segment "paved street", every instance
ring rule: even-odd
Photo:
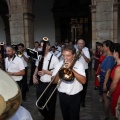
[[[104,115],[103,102],[100,102],[99,99],[99,95],[97,90],[94,90],[94,79],[91,75],[91,71],[89,71],[89,80],[87,93],[86,100],[86,107],[84,108],[81,107],[80,117],[81,119],[79,120],[102,120],[103,117],[102,116]],[[38,110],[35,105],[36,99],[35,91],[35,87],[34,85],[29,87],[29,91],[27,95],[27,101],[25,102],[23,102],[23,106],[29,110],[33,118],[33,120],[42,120],[43,118],[39,112],[38,111]],[[60,108],[58,99],[57,101],[56,110],[56,116],[55,120],[63,120],[62,117]],[[112,116],[110,120],[113,120]]]

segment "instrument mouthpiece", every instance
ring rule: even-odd
[[[48,37],[43,37],[43,38],[44,41],[48,41],[49,40]]]

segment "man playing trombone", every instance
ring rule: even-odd
[[[49,51],[50,47],[50,45],[49,41],[44,41],[43,45],[43,49],[45,45],[45,51],[43,56],[42,57],[44,58],[42,63],[41,64],[41,60],[36,62],[36,67],[33,77],[33,83],[37,85],[36,88],[37,99],[39,98],[45,89],[48,85],[51,80],[52,72],[55,67],[59,62],[58,58],[50,53]],[[57,94],[57,90],[54,94],[50,100],[47,105],[44,109],[40,109],[44,104],[50,95],[53,90],[56,86],[56,84],[53,84],[53,86],[52,84],[46,92],[45,95],[44,94],[42,98],[38,103],[39,108],[38,106],[40,113],[43,115],[44,119],[42,120],[54,120],[55,116],[55,110],[56,102]],[[42,69],[43,70],[39,70],[39,64]],[[40,77],[38,80],[37,75],[41,76]]]
[[[59,88],[58,86],[59,97],[60,105],[63,117],[64,120],[79,120],[80,104],[80,94],[83,88],[83,85],[81,84],[85,84],[86,80],[85,74],[85,70],[83,64],[76,59],[75,61],[76,51],[73,45],[66,45],[63,50],[62,53],[64,60],[65,61],[61,61],[58,65],[57,64],[54,70],[52,75],[54,80],[53,82],[56,83],[60,83]],[[74,75],[74,79],[73,80],[69,79],[69,76],[71,76],[71,72],[69,75],[70,69]],[[61,75],[65,77],[63,79],[60,75],[60,73],[62,69],[65,75]],[[73,66],[72,68],[70,67]],[[66,71],[68,72],[65,72]]]

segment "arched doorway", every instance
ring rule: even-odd
[[[55,22],[55,33],[56,41],[59,43],[64,42],[68,41],[66,42],[72,41],[74,44],[77,39],[78,38],[82,36],[87,41],[88,47],[91,47],[92,40],[91,39],[92,34],[91,29],[91,12],[89,8],[89,5],[91,5],[91,1],[89,0],[83,0],[85,1],[78,0],[72,1],[74,0],[65,0],[57,1],[59,0],[54,0],[53,11]]]
[[[2,36],[0,40],[2,42],[6,42],[4,43],[10,44],[10,31],[9,22],[9,18],[8,14],[9,14],[8,6],[6,0],[0,0],[0,14],[2,21],[1,20],[2,25],[1,23],[2,28],[1,31],[3,32],[0,32],[0,36]],[[3,28],[4,25],[4,30]]]

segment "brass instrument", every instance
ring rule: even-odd
[[[4,58],[5,57],[4,54],[4,42],[0,42],[0,51],[1,49],[0,58],[0,68],[4,70],[5,69]]]
[[[16,55],[21,58],[23,56],[23,52],[19,51],[18,52],[17,50]]]
[[[75,76],[74,77],[74,73],[72,71],[73,67],[76,62],[80,57],[81,55],[81,51],[78,51],[76,54],[76,55],[73,61],[72,62],[72,66],[71,64],[70,68],[65,68],[65,62],[63,62],[63,64],[59,70],[58,71],[56,75],[51,81],[40,96],[36,102],[36,105],[39,109],[43,110],[49,101],[56,90],[59,86],[62,80],[69,81],[73,81]],[[59,76],[60,80],[58,82],[56,87],[46,101],[44,105],[40,107],[38,104],[42,97],[45,93],[51,84],[54,82],[55,78],[59,73]]]
[[[43,48],[41,54],[42,57],[41,58],[39,61],[38,67],[38,71],[41,71],[43,67],[44,57],[46,50],[46,42],[49,40],[48,37],[43,37]],[[37,74],[37,79],[40,80],[40,76],[38,75]]]
[[[17,84],[7,73],[0,69],[0,120],[8,120],[17,110],[21,103],[21,93],[19,88]]]

